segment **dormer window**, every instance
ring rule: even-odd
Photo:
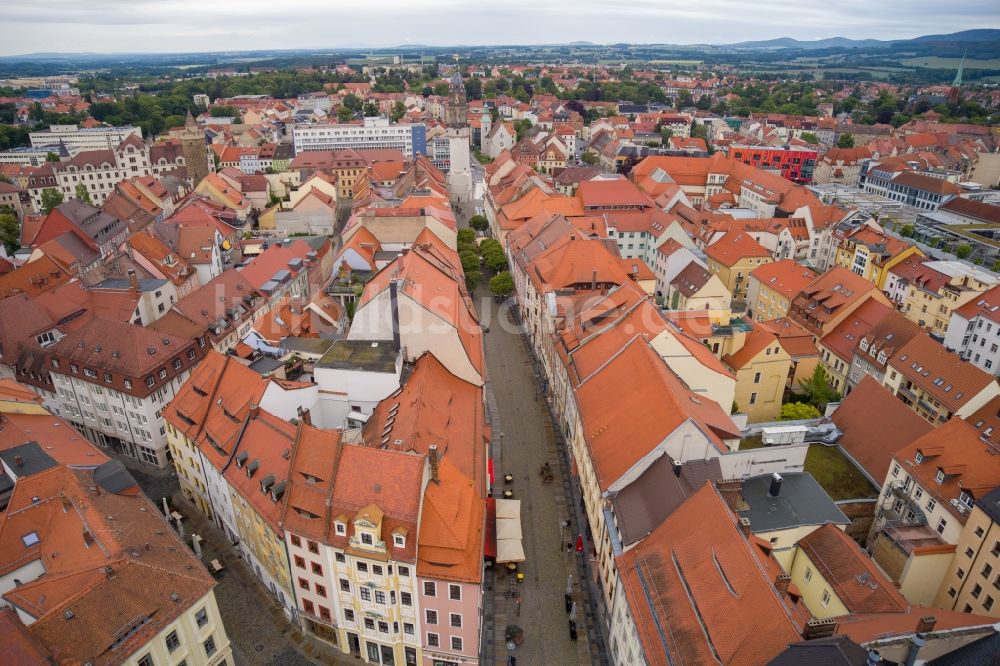
[[[363,544],[371,546],[374,542],[371,534],[363,531],[360,535],[360,539]]]
[[[971,510],[973,506],[974,501],[972,496],[967,492],[963,491],[959,497],[959,502],[968,509]]]
[[[922,453],[923,452],[917,451],[914,458],[916,463],[919,464],[923,462],[924,458],[924,457]]]
[[[394,547],[403,548],[405,547],[406,540],[404,535],[400,534],[393,534],[393,543]]]
[[[940,469],[939,468],[935,477],[935,481],[939,484],[942,484],[945,478],[945,474],[943,470]]]
[[[861,351],[867,351],[869,347],[869,344],[867,339],[862,339],[859,346],[860,346]]]
[[[342,536],[346,534],[346,527],[345,523],[337,521],[335,524],[335,533]]]

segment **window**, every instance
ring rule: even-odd
[[[759,384],[760,382],[761,377],[761,373],[757,371],[754,376],[753,383],[755,384]],[[768,353],[770,353],[770,349],[768,349]]]
[[[813,573],[810,567],[807,567],[804,576],[806,582],[810,582],[812,578],[813,574]]]
[[[974,550],[970,547],[966,547],[965,553],[966,557],[972,558],[974,554]]]
[[[374,575],[381,576],[383,575],[383,567],[380,565],[372,565],[372,572]]]
[[[298,577],[298,584],[301,589],[309,590],[310,589],[308,580],[300,577],[299,579]]]
[[[84,375],[91,378],[97,378],[97,372],[89,368],[84,368]]]
[[[375,602],[379,604],[385,604],[385,592],[377,590],[375,592]]]
[[[182,363],[182,362],[179,358],[175,358],[173,362],[173,367],[176,371],[177,370],[181,369]]]
[[[396,547],[405,547],[405,536],[398,534],[393,534],[393,545]]]
[[[315,562],[311,562],[311,570],[314,574],[322,576],[323,572],[323,569],[321,565]]]
[[[973,598],[979,598],[982,592],[982,586],[978,583],[974,585],[971,591]]]
[[[412,623],[404,622],[403,625],[403,630],[404,634],[410,635],[414,635],[414,626]]]
[[[398,573],[401,577],[409,577],[409,570],[407,566],[400,565],[397,569]],[[998,547],[1000,547],[1000,542],[998,542]]]
[[[124,384],[125,388],[129,390],[133,388],[132,382],[128,379],[124,379]]]
[[[424,595],[430,597],[436,597],[436,583],[431,581],[424,581]]]
[[[339,522],[335,522],[335,531],[337,535],[346,535],[346,527],[344,523],[337,521]]]
[[[315,586],[315,592],[318,596],[326,598],[327,594],[325,586],[317,584]]]
[[[450,626],[454,628],[462,628],[462,615],[457,613],[450,613]]]
[[[463,648],[463,642],[461,637],[452,636],[451,639],[451,646],[452,650],[461,651]]]
[[[300,547],[301,547],[301,538],[295,535],[291,535],[290,539],[293,546]]]
[[[180,641],[176,631],[171,631],[166,637],[165,642],[169,652],[174,652],[180,645]]]
[[[824,607],[828,606],[831,599],[830,593],[825,589],[821,597],[821,602]]]
[[[331,618],[330,611],[327,607],[319,606],[319,614],[322,619],[329,621]]]
[[[752,405],[756,404],[757,398],[757,393],[753,391],[750,395],[749,404]]]
[[[371,590],[368,588],[363,586],[359,588],[359,592],[360,596],[363,601],[371,601]]]
[[[461,586],[454,584],[449,584],[449,598],[452,600],[460,601],[462,597],[461,594]]]
[[[214,636],[209,636],[209,638],[203,643],[206,655],[207,656],[212,656],[216,651],[216,647],[214,639]]]
[[[303,600],[303,607],[306,612],[310,614],[314,614],[315,609],[312,601],[308,600]]]
[[[927,500],[929,501],[926,503],[926,507],[927,511],[933,511],[936,506],[936,500],[932,498]]]
[[[939,469],[936,474],[935,479],[935,480],[938,484],[942,484],[944,480],[945,476],[943,470]]]
[[[198,627],[202,627],[206,625],[208,621],[207,609],[202,609],[197,612],[195,618]]]
[[[79,369],[78,367],[75,363],[71,363],[70,366],[71,373],[78,374]]]
[[[940,534],[942,534],[946,528],[948,522],[944,518],[940,518],[938,522],[936,527],[936,531]]]
[[[388,623],[384,621],[379,621],[378,624],[378,631],[382,633],[388,633]]]
[[[354,611],[350,609],[345,609],[344,614],[345,620],[349,622],[354,622],[355,620]]]
[[[137,663],[137,666],[154,666],[154,662],[152,657],[149,653],[140,658]]]
[[[308,550],[310,553],[317,554],[319,553],[318,543],[313,541],[308,541]]]
[[[335,554],[335,560],[339,563],[346,563],[346,558],[343,552],[338,552],[336,553]]]
[[[364,624],[366,629],[369,629],[374,630],[375,628],[375,624],[373,619],[371,618],[367,618],[367,616],[364,620]]]
[[[956,596],[957,592],[955,588],[953,587],[949,587],[948,590],[948,595],[953,598]]]
[[[160,379],[166,379],[167,375],[167,371],[165,368],[161,368],[158,374]]]
[[[965,575],[965,571],[961,568],[957,568],[956,570],[956,574],[957,578],[962,579],[963,579]]]
[[[400,593],[400,603],[405,606],[412,606],[412,598],[410,593],[404,591]]]
[[[984,532],[983,527],[979,526],[975,529],[974,533],[977,538],[981,538],[983,536]]]
[[[339,579],[339,586],[341,591],[346,592],[350,592],[350,582],[346,579]]]
[[[361,533],[360,537],[363,544],[368,545],[373,545],[373,539],[370,533]]]
[[[994,602],[994,597],[987,595],[984,601],[984,609],[988,611],[992,609]]]
[[[427,645],[430,647],[439,647],[440,643],[439,642],[439,635],[435,633],[427,633]]]
[[[294,562],[296,567],[300,569],[305,569],[305,561],[303,557],[299,556],[294,556]]]
[[[367,563],[363,562],[357,562],[356,567],[358,572],[368,573],[369,568]]]
[[[426,624],[438,624],[438,615],[436,610],[425,609],[425,614]]]
[[[152,376],[148,376],[145,381],[146,386],[149,387],[153,387],[155,384],[155,378]]]

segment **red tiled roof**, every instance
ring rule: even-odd
[[[770,252],[754,240],[752,236],[741,231],[729,231],[705,249],[705,254],[710,258],[727,267],[731,267],[744,258],[753,257],[759,257],[770,258]]]
[[[797,295],[817,277],[817,273],[791,259],[785,259],[759,266],[750,272],[750,276],[758,281],[764,286],[784,296],[790,300]]]

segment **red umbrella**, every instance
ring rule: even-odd
[[[576,542],[576,552],[578,553],[582,553],[583,551],[583,540],[582,535],[578,535]]]

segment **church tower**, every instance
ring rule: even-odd
[[[468,106],[466,91],[460,71],[456,71],[450,80],[450,87],[449,98],[445,113],[445,123],[448,128],[459,128],[468,126],[467,115]]]
[[[208,162],[208,154],[206,148],[204,131],[198,126],[190,111],[188,111],[184,129],[179,133],[182,152],[184,157],[187,175],[191,182],[193,187],[197,187],[200,182],[209,173]]]

